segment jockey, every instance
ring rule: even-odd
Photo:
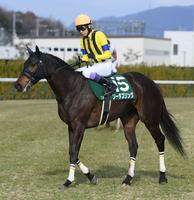
[[[102,85],[104,85],[107,90],[105,95],[108,95],[112,93],[116,90],[116,85],[108,81],[108,80],[104,77],[109,76],[113,73],[112,68],[112,53],[110,50],[110,46],[108,43],[106,35],[103,32],[92,29],[92,23],[91,19],[88,15],[82,14],[75,19],[75,25],[76,29],[80,32],[81,36],[81,37],[80,41],[82,54],[81,61],[84,62],[90,63],[90,66],[88,66],[82,67],[76,70],[80,71],[86,78],[91,79],[97,82]]]

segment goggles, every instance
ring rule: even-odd
[[[85,25],[78,25],[80,26],[76,26],[76,28],[78,32],[83,31],[85,31],[88,27]]]

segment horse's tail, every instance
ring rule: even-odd
[[[174,117],[168,112],[165,104],[163,100],[161,117],[160,121],[160,125],[165,135],[174,148],[176,150],[184,157],[186,157],[186,153],[183,147],[182,140],[179,130],[176,125],[172,118]]]

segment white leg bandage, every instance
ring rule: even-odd
[[[165,172],[166,170],[165,164],[164,161],[164,152],[160,152],[159,158],[160,172]]]
[[[136,159],[132,157],[130,157],[130,162],[129,166],[128,175],[131,175],[129,176],[134,177],[135,165],[135,161]]]
[[[82,163],[79,161],[77,161],[77,164],[81,170],[83,174],[88,174],[89,173],[89,169]]]
[[[67,179],[72,182],[74,181],[75,177],[75,165],[74,164],[70,164],[69,171],[69,175]]]

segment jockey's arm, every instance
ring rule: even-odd
[[[113,56],[112,55],[110,50],[107,50],[103,52],[104,53],[100,55],[96,55],[97,60],[104,60],[109,59]]]
[[[110,47],[108,43],[107,38],[105,34],[103,32],[99,31],[100,32],[97,32],[96,40],[97,42],[101,47],[103,51],[102,54],[100,54],[96,55],[96,59],[99,60],[104,60],[112,58],[112,52],[110,51]]]
[[[81,60],[84,62],[88,62],[89,60],[88,54],[87,53],[84,47],[83,42],[84,41],[80,40],[81,49],[82,55]]]
[[[90,61],[89,60],[88,55],[84,55],[81,57],[81,61],[86,62]]]

